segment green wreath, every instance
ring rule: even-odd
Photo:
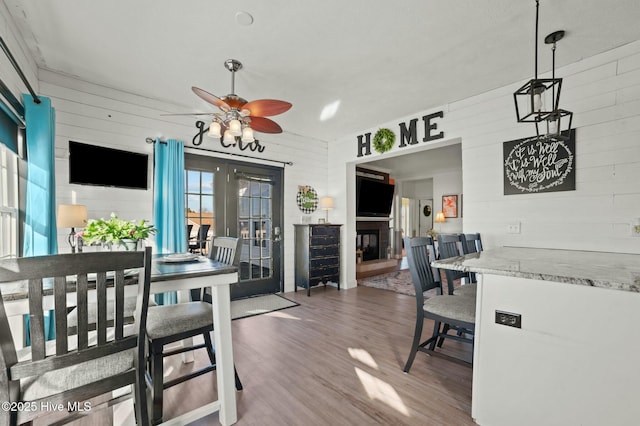
[[[375,151],[379,153],[383,153],[389,151],[393,146],[395,142],[395,135],[390,129],[386,128],[380,128],[376,133],[373,139],[373,144]]]

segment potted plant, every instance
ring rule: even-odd
[[[84,230],[80,235],[86,244],[101,244],[112,249],[114,245],[121,245],[127,250],[136,250],[139,241],[147,238],[151,235],[156,233],[157,229],[152,225],[148,224],[146,220],[136,221],[128,221],[118,218],[115,213],[111,213],[110,218],[106,220],[102,218],[97,220],[93,219],[88,221],[87,225]]]

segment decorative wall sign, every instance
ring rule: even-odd
[[[298,192],[296,198],[297,205],[302,212],[308,214],[313,213],[317,209],[318,203],[318,197],[315,189],[310,186],[298,186]]]
[[[445,218],[458,218],[458,206],[457,195],[442,195],[442,210]]]
[[[383,153],[388,151],[394,146],[395,142],[395,134],[390,129],[386,128],[381,128],[374,134],[373,142],[374,150],[379,153]]]
[[[261,153],[265,150],[265,146],[262,146],[257,138],[252,142],[242,142],[241,137],[235,137],[233,143],[224,143],[222,136],[219,140],[222,147],[226,148],[230,148],[237,147],[241,151],[248,149],[251,151],[257,151]],[[203,140],[203,136],[208,132],[209,128],[207,126],[205,129],[205,122],[198,120],[195,125],[198,129],[198,133],[193,137],[192,142],[193,146],[198,146],[202,144]]]
[[[575,190],[575,130],[571,130],[567,141],[549,137],[534,137],[505,142],[503,144],[503,155],[504,195],[528,193],[553,192]]]

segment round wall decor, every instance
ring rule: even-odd
[[[298,192],[296,197],[296,201],[299,208],[302,212],[308,214],[312,213],[317,209],[318,203],[318,197],[315,189],[310,186],[299,186]]]
[[[373,140],[373,144],[374,150],[379,153],[383,153],[389,151],[393,146],[395,142],[395,135],[390,129],[386,128],[380,128],[375,134]]]
[[[427,217],[431,215],[432,211],[432,210],[431,206],[427,205],[425,207],[424,205],[423,212],[424,216]]]

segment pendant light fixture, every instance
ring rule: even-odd
[[[571,129],[573,113],[569,111],[557,107],[544,120],[544,125],[540,128],[541,123],[536,121],[536,128],[538,136],[542,134],[547,136],[565,140],[569,139],[569,132]],[[561,30],[549,34],[545,38],[545,44],[552,44],[552,79],[555,79],[555,61],[556,43],[564,37],[565,32]]]
[[[538,34],[539,12],[539,0],[536,1],[535,36],[534,77],[525,84],[514,93],[514,98],[517,117],[517,122],[532,122],[537,124],[546,120],[550,115],[558,110],[559,101],[562,82],[562,78],[538,78]]]

